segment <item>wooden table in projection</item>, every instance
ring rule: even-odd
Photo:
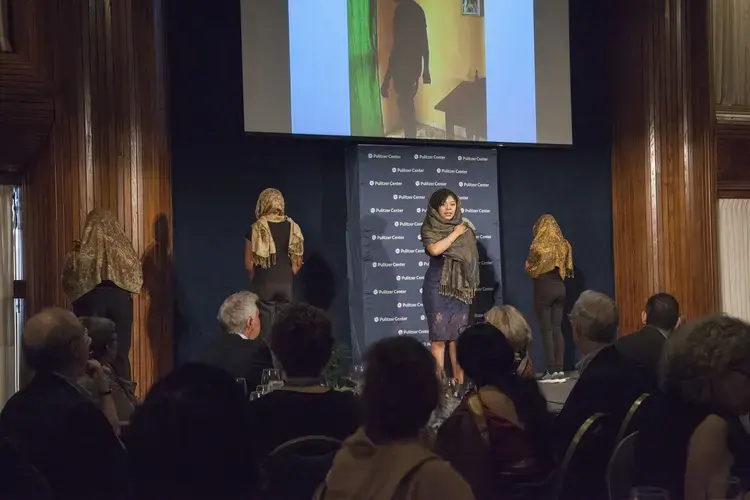
[[[445,112],[446,139],[455,139],[455,126],[460,126],[466,129],[467,138],[470,139],[474,136],[487,138],[486,99],[486,78],[478,78],[473,81],[463,81],[435,106],[435,110]]]

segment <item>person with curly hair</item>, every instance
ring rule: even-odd
[[[727,498],[726,489],[733,459],[728,440],[730,423],[750,411],[750,325],[738,319],[717,315],[686,323],[670,335],[665,344],[660,365],[661,385],[663,396],[640,428],[635,444],[634,486],[658,486],[668,491],[670,497],[691,500],[710,498]]]

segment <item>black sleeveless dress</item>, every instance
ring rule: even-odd
[[[276,223],[270,222],[268,223],[276,248],[276,265],[266,269],[255,266],[252,287],[252,291],[258,295],[260,300],[266,302],[291,302],[293,297],[293,274],[291,261],[289,257],[289,245],[291,226],[289,221]],[[252,232],[250,228],[245,236],[248,241],[252,241]]]

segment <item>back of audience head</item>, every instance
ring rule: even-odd
[[[365,356],[364,388],[361,395],[365,431],[370,438],[376,442],[384,442],[418,437],[439,402],[440,390],[434,359],[428,350],[416,339],[406,336],[401,336],[383,339],[372,345]]]
[[[708,408],[716,412],[742,415],[750,412],[750,325],[738,319],[721,315],[716,315],[686,322],[670,335],[665,344],[660,365],[662,389],[668,395],[675,395],[684,400]]]
[[[242,291],[231,295],[223,302],[219,309],[218,318],[224,332],[234,334],[238,333],[243,335],[250,339],[257,338],[261,330],[259,311],[257,306],[258,296],[252,292]]]
[[[679,326],[680,318],[680,313],[679,304],[674,297],[666,293],[659,293],[650,297],[642,314],[642,320],[645,325],[655,327],[666,332],[670,332]]]
[[[331,322],[323,310],[306,304],[296,304],[284,310],[278,315],[273,327],[269,343],[275,358],[288,378],[315,378],[321,376],[331,357],[334,343]]]
[[[89,355],[90,340],[84,327],[72,312],[59,308],[48,308],[31,317],[25,324],[22,336],[22,349],[28,365],[37,372],[58,372],[73,378],[78,378],[84,374]]]
[[[108,318],[98,317],[81,317],[79,320],[86,330],[91,340],[90,349],[90,357],[98,361],[103,365],[109,363],[113,362],[117,352],[117,341],[116,326],[114,322]]]
[[[499,330],[505,336],[515,352],[527,351],[532,337],[531,329],[522,314],[514,307],[510,305],[504,305],[502,306],[495,306],[485,313],[485,320]]]
[[[582,352],[594,345],[612,344],[616,339],[619,325],[619,312],[617,306],[611,298],[604,294],[590,290],[586,290],[580,296],[573,306],[570,315],[574,341]]]
[[[181,366],[153,385],[142,405],[137,410],[123,439],[128,450],[132,480],[136,498],[245,498],[255,485],[256,476],[252,454],[248,447],[250,433],[246,411],[247,403],[242,392],[231,375],[218,368],[192,363]]]
[[[552,425],[552,418],[548,410],[547,403],[535,380],[518,376],[515,367],[513,347],[499,330],[489,323],[480,323],[471,326],[463,331],[457,342],[457,359],[466,376],[480,388],[490,386],[497,389],[510,398],[514,405],[518,416],[525,426],[539,458],[543,460],[551,456],[550,449]]]

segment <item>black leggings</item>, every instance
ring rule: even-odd
[[[557,268],[534,279],[534,305],[539,325],[548,373],[563,371],[564,341],[561,328],[566,289],[562,279]]]
[[[108,318],[115,323],[117,336],[117,354],[113,366],[117,375],[125,380],[132,380],[129,352],[131,347],[132,337],[133,310],[131,293],[110,283],[104,282],[72,303],[74,313],[78,316],[91,316]]]

